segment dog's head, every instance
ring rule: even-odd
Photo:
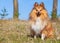
[[[47,17],[47,12],[45,8],[44,3],[42,1],[39,5],[37,2],[35,2],[34,7],[33,9],[35,14],[36,14],[37,18],[38,17],[44,18],[43,19]]]

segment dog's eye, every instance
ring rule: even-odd
[[[38,11],[37,8],[36,11]]]
[[[42,11],[41,9],[40,11]]]

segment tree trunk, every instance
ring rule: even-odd
[[[14,13],[13,17],[14,19],[18,19],[18,0],[13,0],[13,1]]]
[[[53,0],[53,7],[52,11],[53,9],[52,14],[52,20],[56,20],[57,18],[57,6],[58,0]]]

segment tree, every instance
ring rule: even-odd
[[[1,19],[2,19],[6,18],[4,17],[8,15],[7,12],[8,11],[4,8],[2,11],[1,9],[2,13],[0,13]]]
[[[56,20],[57,18],[57,6],[58,0],[53,0],[53,4],[52,15],[52,20]]]
[[[18,20],[18,0],[13,0],[13,3],[14,7],[13,5],[14,9],[14,13],[13,18],[16,19],[17,18]]]

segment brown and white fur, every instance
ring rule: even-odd
[[[51,23],[49,18],[48,15],[48,14],[44,6],[44,5],[43,1],[41,4],[38,4],[37,1],[34,5],[34,7],[31,12],[30,15],[29,19],[31,26],[30,32],[32,36],[39,36],[40,35],[42,40],[44,40],[46,38],[51,37],[52,38],[54,34],[53,33],[52,23]]]

